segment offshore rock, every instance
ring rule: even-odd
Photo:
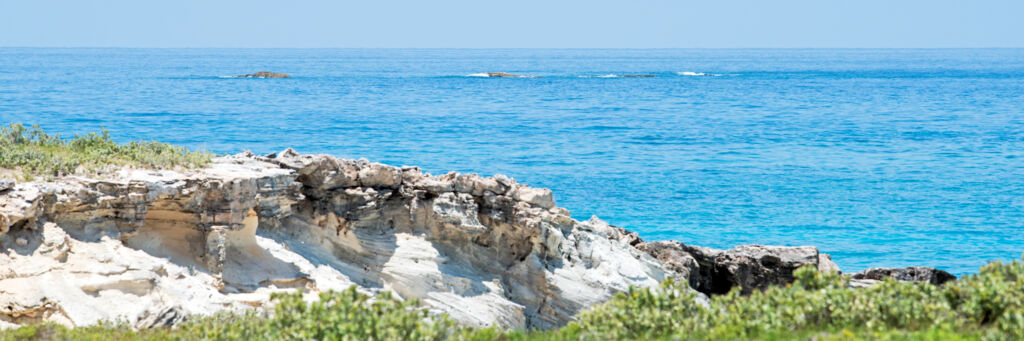
[[[258,72],[247,74],[232,76],[238,78],[290,78],[291,75],[283,73],[277,73],[265,71]]]
[[[273,292],[302,290],[311,299],[324,290],[341,290],[354,285],[369,294],[388,289],[403,298],[417,298],[433,309],[470,325],[546,329],[566,324],[580,310],[604,301],[631,286],[649,287],[670,276],[656,259],[630,245],[640,242],[636,235],[594,218],[582,222],[572,219],[566,209],[555,206],[550,190],[531,188],[504,176],[486,178],[471,174],[424,175],[417,167],[396,167],[360,160],[339,159],[326,155],[302,155],[290,149],[264,157],[243,154],[218,158],[205,168],[183,172],[123,169],[102,179],[67,177],[50,182],[23,182],[0,195],[0,327],[47,321],[73,326],[90,325],[105,320],[122,320],[139,328],[172,325],[192,315],[264,306]]]
[[[908,267],[904,268],[872,268],[850,275],[853,280],[869,280],[880,281],[889,278],[900,281],[915,282],[923,282],[935,285],[941,285],[947,282],[956,281],[957,277],[945,271],[928,267]]]
[[[539,76],[525,75],[515,74],[503,72],[487,72],[486,75],[487,77],[510,78],[539,78]]]
[[[689,246],[675,241],[661,241],[639,244],[637,248],[648,253],[660,261],[667,270],[675,274],[676,278],[687,281],[693,289],[709,295],[726,293],[738,286],[743,294],[749,294],[755,290],[762,290],[774,285],[783,285],[791,283],[795,280],[793,273],[797,269],[806,265],[814,266],[820,271],[839,272],[838,268],[827,254],[819,253],[817,249],[809,246],[799,247],[791,247],[752,245],[745,245],[726,250],[720,250],[695,246]]]

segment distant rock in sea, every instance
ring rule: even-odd
[[[540,78],[539,76],[527,75],[522,75],[503,72],[489,72],[485,73],[479,73],[471,74],[468,76],[479,77],[486,77],[507,78]]]
[[[238,78],[290,78],[291,76],[290,74],[269,72],[270,71],[262,71],[254,73],[232,76]]]
[[[607,75],[587,76],[579,76],[585,78],[651,78],[656,77],[656,75],[650,74],[626,74],[622,75],[614,74],[605,74]]]

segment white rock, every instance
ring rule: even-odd
[[[554,207],[555,203],[554,202],[552,193],[550,189],[542,188],[533,188],[520,185],[516,185],[513,190],[512,197],[517,200],[523,201],[546,209]]]
[[[39,242],[31,254],[0,251],[0,307],[12,307],[4,314],[21,317],[3,322],[7,325],[49,321],[78,326],[119,319],[138,327],[167,326],[183,320],[187,315],[265,306],[271,293],[304,290],[311,299],[322,290],[342,290],[354,284],[367,294],[393,289],[402,298],[418,298],[434,311],[445,312],[463,323],[485,326],[548,328],[563,325],[584,308],[603,301],[632,285],[651,286],[667,276],[656,261],[626,244],[615,229],[598,223],[580,223],[568,217],[568,211],[555,206],[550,190],[518,185],[505,175],[491,178],[451,173],[436,177],[423,174],[415,167],[399,168],[370,162],[338,159],[324,155],[303,155],[287,149],[272,157],[257,157],[245,153],[216,159],[206,168],[183,172],[123,170],[105,180],[69,177],[47,183],[24,183],[0,196],[0,248]],[[13,241],[8,226],[25,226]]]
[[[14,188],[16,184],[16,181],[12,179],[8,178],[0,178],[0,193],[1,193],[10,189]]]

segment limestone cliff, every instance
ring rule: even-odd
[[[486,178],[471,174],[428,175],[413,167],[399,167],[321,155],[301,155],[289,149],[277,154],[258,156],[248,153],[217,158],[206,168],[182,172],[125,169],[96,178],[66,177],[48,182],[17,183],[0,178],[0,328],[47,320],[78,327],[106,320],[122,320],[139,328],[172,325],[191,315],[264,306],[273,292],[302,290],[312,300],[318,292],[356,286],[370,294],[387,289],[404,298],[419,298],[430,308],[470,325],[521,328],[549,328],[564,325],[578,312],[632,286],[652,286],[671,276],[704,294],[716,295],[737,287],[744,293],[792,282],[795,269],[808,264],[822,271],[839,271],[829,256],[812,247],[739,246],[729,250],[716,250],[670,241],[644,242],[638,235],[595,219],[574,221],[567,210],[556,206],[549,190],[524,186],[502,175]],[[883,278],[941,283],[956,278],[933,268],[874,269],[855,275],[850,285],[867,286]]]
[[[469,324],[546,328],[565,324],[577,311],[605,300],[631,285],[652,286],[669,275],[656,259],[630,245],[630,234],[594,218],[582,222],[571,219],[568,210],[555,206],[550,190],[527,187],[501,175],[489,178],[455,173],[432,177],[415,167],[397,167],[320,155],[301,155],[289,150],[263,158],[247,154],[218,158],[205,169],[184,172],[125,169],[100,179],[67,177],[50,182],[20,183],[0,191],[0,326],[49,320],[76,326],[120,318],[139,327],[174,324],[186,316],[264,305],[273,291],[300,290],[311,293],[356,285],[368,292],[390,289],[402,297],[421,299],[430,307]]]

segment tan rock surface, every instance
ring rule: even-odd
[[[486,178],[464,174],[428,175],[413,167],[399,168],[370,162],[338,159],[324,155],[301,155],[289,149],[272,157],[257,157],[247,154],[219,158],[205,169],[183,172],[125,169],[106,179],[69,177],[46,183],[21,183],[0,195],[0,327],[48,320],[77,327],[120,318],[141,327],[173,324],[186,316],[264,305],[272,292],[302,290],[309,294],[356,285],[369,293],[390,289],[404,298],[419,298],[430,307],[469,324],[548,328],[566,323],[578,310],[603,301],[631,285],[652,286],[667,276],[656,260],[622,242],[624,232],[596,219],[581,223],[569,217],[567,210],[555,206],[549,190],[528,188],[505,177]]]

